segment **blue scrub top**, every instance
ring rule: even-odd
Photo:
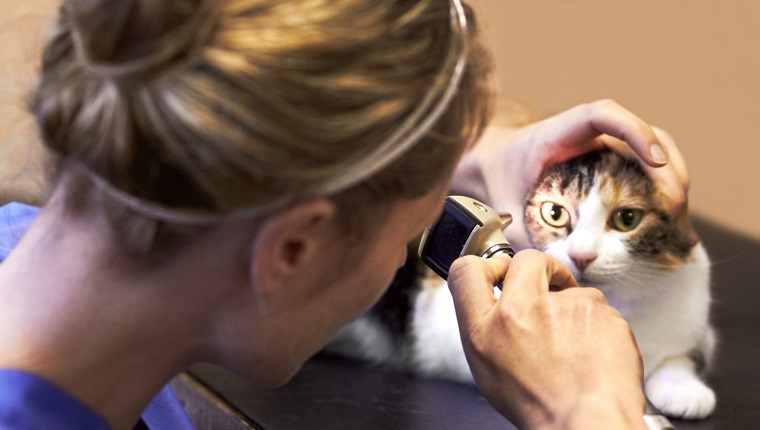
[[[12,429],[17,430],[79,430],[83,429],[106,430],[110,428],[103,419],[81,402],[49,382],[31,373],[9,369],[0,369],[0,430]],[[194,426],[169,386],[165,386],[151,402],[142,414],[142,419],[150,430],[192,430]],[[0,262],[4,261],[37,216],[40,209],[17,203],[11,203],[0,208]]]

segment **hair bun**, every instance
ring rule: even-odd
[[[138,76],[164,69],[193,49],[200,40],[207,36],[214,23],[209,17],[214,1],[210,0],[185,0],[177,1],[155,0],[66,0],[63,6],[64,16],[68,18],[73,43],[79,59],[85,67],[98,76],[119,79]]]

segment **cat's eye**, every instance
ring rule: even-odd
[[[552,227],[560,228],[568,225],[570,221],[570,216],[567,210],[562,206],[553,202],[544,202],[541,206],[540,213],[543,220]]]
[[[624,232],[630,231],[637,227],[641,221],[643,214],[642,210],[637,209],[623,208],[615,211],[611,218],[611,227],[619,231]]]

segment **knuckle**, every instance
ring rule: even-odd
[[[455,279],[460,278],[466,273],[473,269],[473,267],[478,267],[483,265],[483,259],[479,257],[470,255],[466,255],[456,259],[451,265],[449,269],[449,277]]]
[[[584,286],[583,291],[585,291],[589,298],[596,302],[607,303],[606,297],[602,291],[596,288],[590,287],[585,287]]]
[[[589,107],[594,110],[599,111],[617,110],[622,106],[611,98],[603,98],[589,104]]]
[[[691,183],[691,179],[687,176],[682,178],[681,179],[682,191],[682,195],[678,197],[682,197],[685,200],[688,193],[690,189]]]
[[[527,259],[535,260],[536,259],[543,259],[547,258],[547,255],[540,251],[533,249],[525,249],[517,252],[513,258],[513,262],[522,260]]]
[[[669,148],[673,147],[675,143],[674,139],[671,134],[667,131],[659,127],[653,126],[652,128],[655,134],[662,144],[666,145]]]
[[[476,256],[466,255],[455,260],[450,266],[447,281],[450,284],[458,285],[459,283],[463,282],[474,273],[483,272],[486,270],[485,266],[484,259]]]

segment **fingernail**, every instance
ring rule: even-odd
[[[655,143],[651,145],[649,150],[651,159],[657,163],[664,164],[668,162],[668,158],[663,148],[660,144]]]

